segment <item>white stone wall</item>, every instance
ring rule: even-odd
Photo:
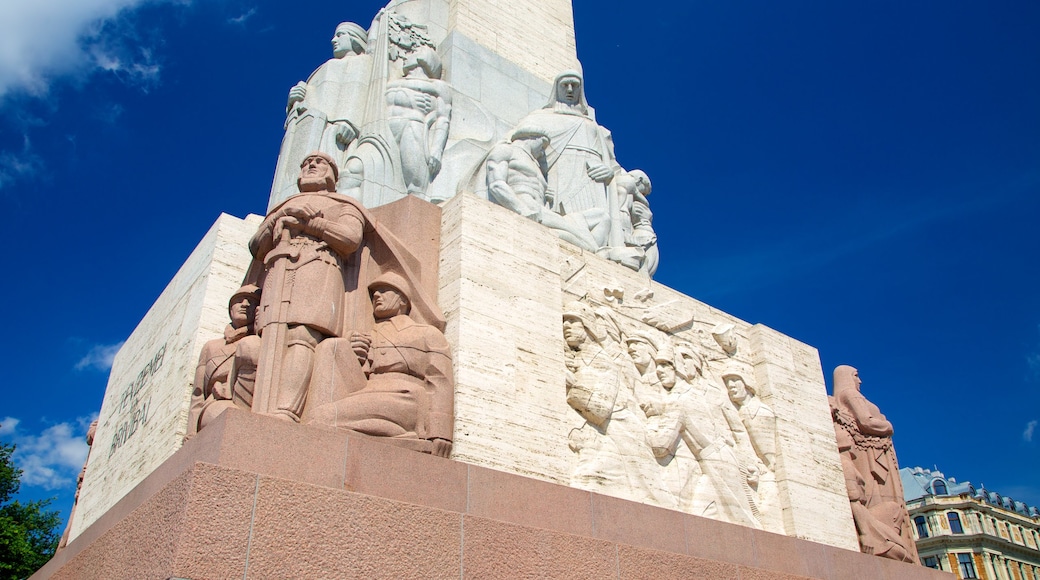
[[[564,303],[577,299],[612,310],[625,333],[640,330],[654,331],[643,320],[653,320],[673,337],[694,344],[707,361],[704,380],[717,380],[726,363],[747,367],[762,400],[777,413],[778,458],[775,473],[780,509],[777,532],[858,551],[858,547],[827,402],[825,385],[817,350],[761,325],[751,325],[617,265],[557,239],[548,229],[474,196],[461,195],[445,203],[442,234],[440,302],[448,321],[447,336],[455,349],[456,409],[454,459],[570,486],[578,459],[568,445],[568,434],[585,423],[566,402],[564,343],[561,323]],[[650,489],[646,492],[606,481],[593,491],[686,511],[683,479],[700,468],[682,444],[674,460],[665,465],[640,459],[640,474]],[[735,325],[738,351],[731,359],[711,337],[711,330],[721,322]]]
[[[185,262],[116,355],[99,416],[99,422],[70,536],[74,538],[126,494],[180,447],[185,433],[194,373],[202,346],[206,341],[220,336],[228,322],[228,299],[240,286],[250,259],[247,243],[262,219],[252,214],[244,220],[222,214]]]
[[[520,2],[515,0],[450,0],[449,29],[462,34],[512,62],[546,82],[551,82],[558,72],[578,67],[574,34],[573,12],[570,0],[544,0]]]

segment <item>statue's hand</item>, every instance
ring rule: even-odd
[[[427,439],[434,444],[431,454],[435,456],[447,458],[450,456],[452,446],[452,442],[441,438],[431,438]]]
[[[440,159],[434,156],[430,156],[427,161],[428,162],[430,178],[431,180],[435,178],[439,173],[441,169],[441,163]]]
[[[587,165],[587,175],[596,182],[605,183],[609,183],[614,175],[614,171],[608,166],[604,164]]]
[[[315,218],[323,216],[322,215],[321,211],[309,204],[305,204],[301,206],[293,206],[287,207],[281,210],[286,216],[294,218],[303,223],[305,223]]]
[[[644,402],[639,405],[642,410],[647,417],[662,415],[663,411],[660,405],[654,402]]]
[[[351,348],[362,364],[367,360],[371,344],[371,335],[355,332],[350,335]]]
[[[556,191],[551,188],[546,188],[544,196],[544,200],[546,207],[553,208],[556,200]]]
[[[344,149],[352,142],[356,139],[357,135],[356,131],[349,125],[342,123],[336,125],[335,132],[335,142]]]
[[[291,88],[288,94],[287,111],[291,110],[295,104],[305,100],[307,93],[306,83],[301,81]]]

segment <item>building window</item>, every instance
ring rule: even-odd
[[[937,557],[933,556],[929,556],[924,558],[923,562],[923,566],[935,569],[939,569],[939,565]]]
[[[968,579],[974,579],[978,578],[975,569],[971,554],[957,554],[961,578]]]
[[[947,495],[948,492],[946,484],[941,480],[935,480],[933,483],[933,493],[936,495]]]
[[[964,534],[963,529],[961,524],[960,519],[958,514],[954,512],[949,512],[947,515],[951,531],[954,534]]]
[[[929,537],[928,528],[926,520],[924,516],[916,516],[914,520],[919,538],[925,538]]]

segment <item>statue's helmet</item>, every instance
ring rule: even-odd
[[[253,284],[248,284],[241,287],[230,297],[228,305],[229,309],[229,316],[231,306],[243,298],[250,300],[254,305],[259,303],[260,295],[261,291],[259,287]]]
[[[397,291],[407,302],[411,303],[411,297],[413,293],[411,284],[403,276],[391,270],[380,275],[368,285],[368,291],[370,295],[377,289],[389,287]]]

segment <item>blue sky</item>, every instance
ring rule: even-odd
[[[865,393],[894,422],[901,465],[931,467],[1040,506],[1040,234],[1040,5],[1034,2],[850,3],[760,1],[647,3],[575,0],[576,32],[589,98],[602,124],[612,130],[620,163],[647,171],[655,187],[650,199],[663,256],[657,280],[750,322],[760,322],[819,348],[827,380],[836,364],[859,367]],[[15,0],[0,6],[0,112],[0,199],[6,208],[8,270],[0,295],[7,309],[0,439],[19,443],[25,498],[58,496],[56,506],[67,512],[85,451],[81,435],[100,406],[111,357],[221,211],[239,216],[264,212],[278,149],[287,90],[330,56],[329,38],[339,20],[355,20],[366,27],[382,2],[311,2],[302,10],[268,0]]]

